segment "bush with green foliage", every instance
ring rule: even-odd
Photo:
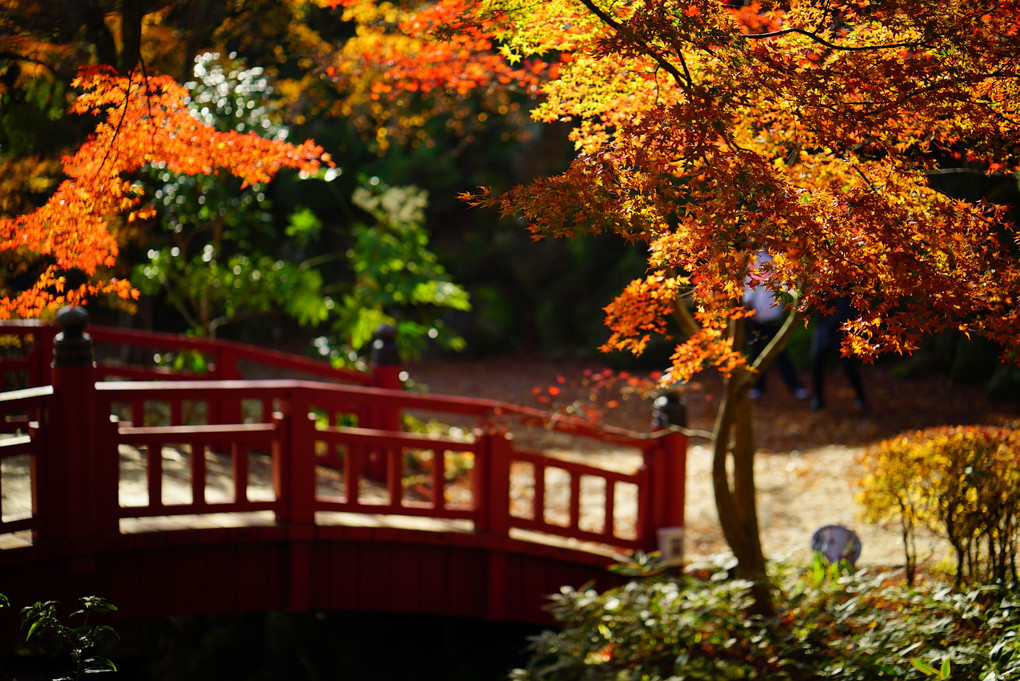
[[[92,623],[93,616],[116,611],[116,607],[103,598],[96,596],[81,597],[79,609],[64,617],[59,616],[57,601],[38,602],[21,610],[22,625],[26,630],[26,642],[39,642],[45,651],[56,659],[60,669],[66,673],[58,681],[70,680],[77,681],[85,676],[106,671],[117,671],[114,662],[98,654],[108,642],[118,636],[112,626]]]
[[[356,283],[342,301],[338,327],[347,331],[349,345],[359,348],[371,340],[379,323],[394,323],[398,330],[398,339],[427,337],[455,350],[463,349],[463,340],[449,331],[437,316],[425,311],[437,309],[470,310],[467,293],[454,282],[429,248],[429,237],[424,225],[428,194],[418,187],[390,187],[372,178],[353,193],[352,202],[374,219],[374,225],[358,224],[353,226],[354,244],[350,252]]]
[[[942,678],[986,680],[1020,678],[1020,599],[1000,587],[982,587],[964,594],[941,586],[908,587],[897,574],[857,572],[819,581],[809,578],[811,573],[785,566],[775,573],[777,618],[747,615],[751,583],[729,578],[725,569],[675,577],[661,575],[641,578],[601,593],[588,589],[563,588],[549,607],[563,629],[546,632],[532,642],[533,654],[526,668],[513,671],[515,681],[617,681],[766,679],[770,681],[922,679],[933,674]]]
[[[899,521],[906,555],[908,581],[914,579],[917,563],[916,532],[924,528],[948,540],[955,552],[957,585],[992,583],[1017,585],[1016,559],[1020,533],[1020,432],[1004,428],[947,426],[907,433],[882,442],[863,457],[864,475],[859,482],[865,519],[874,522]]]
[[[321,337],[314,342],[322,355],[329,355],[336,364],[349,364],[358,357],[359,352],[371,343],[380,325],[386,324],[395,326],[401,356],[408,359],[418,357],[429,342],[458,352],[464,348],[464,340],[442,321],[444,311],[465,311],[471,308],[467,292],[454,281],[429,247],[429,235],[424,226],[429,194],[416,186],[390,186],[373,177],[363,180],[353,194],[350,201],[370,219],[354,222],[351,227],[352,244],[346,254],[354,280],[345,282],[333,315],[333,338]]]

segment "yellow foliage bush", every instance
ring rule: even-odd
[[[946,427],[911,432],[883,441],[863,457],[864,474],[859,483],[864,519],[871,522],[899,521],[903,537],[908,580],[913,581],[917,566],[916,529],[923,528],[946,538],[955,551],[957,583],[1017,582],[1016,558],[1020,529],[1020,432],[1004,428],[973,426]]]

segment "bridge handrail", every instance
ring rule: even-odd
[[[225,340],[190,338],[173,334],[90,325],[88,331],[95,341],[151,347],[165,347],[180,350],[192,349],[213,354],[218,357],[240,358],[268,366],[296,371],[332,381],[340,381],[364,387],[362,397],[366,403],[380,406],[400,401],[392,390],[373,395],[372,376],[366,373],[342,368],[335,368],[321,361]],[[489,417],[513,417],[562,432],[598,440],[611,444],[640,447],[640,442],[649,439],[650,435],[605,425],[600,426],[575,416],[559,415],[524,406],[484,399],[443,396],[430,396],[416,404],[407,404],[406,408],[438,411],[448,413]],[[183,389],[191,381],[200,381],[205,379],[185,375],[171,378],[166,369],[103,364],[97,367],[97,374],[104,378],[111,375],[136,379],[147,378],[150,390],[166,391],[172,383],[180,383]],[[57,325],[31,320],[8,320],[0,323],[0,335],[9,334],[28,335],[43,330],[50,339],[57,334]],[[11,358],[0,361],[21,369],[27,360],[21,358]],[[280,387],[279,383],[271,379],[255,383]],[[105,380],[104,383],[117,384],[125,382]],[[239,376],[226,376],[225,380],[237,379]],[[410,396],[414,393],[400,393]]]
[[[222,339],[193,338],[177,334],[102,326],[91,324],[87,330],[95,342],[136,347],[161,348],[177,351],[193,350],[213,356],[215,375],[224,378],[237,378],[236,363],[238,359],[273,368],[298,372],[326,380],[339,381],[360,385],[371,385],[373,380],[371,374],[351,369],[334,367],[323,361]],[[49,382],[47,358],[52,355],[52,340],[59,330],[55,324],[32,320],[8,320],[0,322],[0,336],[7,335],[27,336],[41,334],[46,346],[35,349],[45,356],[36,363],[24,357],[4,358],[0,363],[10,370],[29,370],[33,383],[40,385]],[[109,375],[123,376],[126,371],[136,378],[166,376],[168,370],[158,367],[134,367],[122,364],[104,362],[97,367],[101,376]]]
[[[314,431],[315,440],[330,445],[343,445],[350,449],[348,456],[356,452],[363,453],[376,449],[391,450],[386,452],[386,501],[366,502],[355,492],[361,478],[354,459],[346,459],[345,466],[346,493],[343,497],[315,495],[314,504],[306,512],[310,515],[320,511],[332,511],[409,516],[423,516],[433,518],[475,520],[490,500],[476,498],[468,505],[447,500],[445,492],[448,486],[444,474],[445,453],[449,451],[470,452],[476,456],[476,470],[470,471],[473,476],[487,464],[478,457],[484,451],[477,440],[457,440],[449,438],[430,438],[402,432],[330,427]],[[428,500],[418,501],[404,498],[400,465],[402,447],[432,451],[434,464],[431,475],[431,493]]]
[[[146,463],[147,505],[119,506],[119,519],[161,515],[191,515],[222,512],[251,512],[274,509],[275,502],[248,499],[249,486],[246,457],[236,456],[234,460],[234,501],[208,502],[205,497],[206,469],[204,456],[195,456],[193,451],[191,462],[191,479],[192,499],[190,503],[165,504],[162,500],[162,457],[154,457]],[[245,453],[248,446],[266,443],[276,434],[277,428],[274,424],[227,424],[172,426],[141,426],[121,425],[114,423],[116,430],[116,445],[126,445],[147,451],[148,456],[153,456],[153,450],[161,452],[164,445],[175,443],[186,443],[203,449],[210,444],[228,446],[235,452],[241,451]]]
[[[145,393],[157,393],[176,400],[207,396],[211,393],[225,392],[241,399],[257,399],[288,392],[303,391],[311,398],[319,397],[326,400],[317,406],[354,409],[359,406],[376,407],[387,406],[405,410],[473,416],[494,420],[516,418],[533,425],[538,424],[550,429],[615,445],[644,449],[663,435],[663,431],[644,433],[622,428],[595,424],[580,418],[555,414],[530,407],[489,399],[435,394],[415,393],[387,388],[359,387],[293,379],[268,379],[251,381],[227,380],[186,380],[138,382],[124,381],[106,381],[95,386],[98,391],[108,395],[111,401]]]
[[[645,526],[647,511],[639,502],[634,536],[617,533],[614,515],[617,483],[628,484],[639,490],[648,485],[648,466],[643,466],[631,473],[604,469],[575,461],[551,457],[543,453],[525,450],[515,450],[512,461],[530,464],[533,468],[534,487],[529,518],[511,514],[509,521],[511,527],[551,534],[565,534],[578,539],[599,542],[625,548],[641,548],[647,543],[641,533]],[[551,522],[545,519],[546,495],[545,472],[550,469],[560,470],[569,477],[569,501],[566,524]],[[605,498],[603,506],[602,529],[598,531],[583,528],[581,520],[581,483],[583,478],[603,480],[605,487]]]
[[[26,409],[30,409],[45,406],[54,391],[52,386],[39,386],[0,393],[0,404],[6,410],[10,408],[8,405],[18,404]]]
[[[36,450],[36,444],[28,434],[0,439],[0,461],[6,458],[26,455],[33,456]],[[11,533],[34,529],[36,519],[32,516],[7,520],[2,498],[0,498],[0,534]]]
[[[33,431],[32,418],[49,405],[54,393],[52,386],[43,386],[26,389],[0,393],[0,432],[5,434],[0,440],[0,460],[23,456],[33,457],[37,455],[40,445]],[[27,517],[5,520],[6,513],[0,498],[0,534],[4,534],[32,530],[37,526],[36,519],[32,514]]]
[[[219,339],[192,338],[168,333],[122,329],[100,326],[89,326],[89,332],[95,341],[145,347],[167,347],[177,350],[192,350],[208,353],[221,358],[228,354],[236,358],[276,368],[295,371],[331,380],[339,380],[360,385],[371,384],[371,376],[365,372],[335,367],[321,361],[266,348],[262,348],[232,341]]]
[[[41,386],[25,389],[0,393],[0,413],[3,417],[0,421],[0,433],[17,433],[24,432],[37,412],[48,405],[53,393],[53,386]]]
[[[428,450],[440,461],[446,452],[470,452],[475,455],[474,508],[444,502],[442,467],[433,467],[431,501],[413,502],[403,499],[400,487],[399,455],[389,453],[384,467],[388,501],[362,502],[357,495],[348,493],[344,498],[316,496],[309,472],[278,471],[277,478],[287,480],[304,477],[301,490],[277,489],[278,503],[297,505],[293,512],[305,522],[313,522],[314,513],[324,511],[425,516],[474,520],[477,527],[501,533],[517,528],[632,548],[647,545],[648,507],[639,504],[636,537],[622,535],[613,520],[616,483],[628,483],[640,489],[650,485],[643,472],[627,474],[508,447],[493,447],[480,441],[494,436],[505,424],[502,419],[520,417],[526,421],[540,418],[552,428],[638,450],[649,466],[666,433],[633,433],[621,429],[605,434],[591,424],[553,418],[537,410],[492,400],[421,394],[377,388],[363,388],[290,379],[256,381],[177,381],[140,384],[132,382],[106,382],[95,385],[101,404],[128,403],[158,395],[160,401],[206,400],[211,403],[228,399],[282,400],[294,437],[303,438],[300,444],[288,446],[292,466],[311,468],[317,461],[295,462],[296,451],[314,451],[316,442],[329,449],[341,446],[351,449],[344,463],[347,489],[358,488],[359,478],[357,452],[378,449],[418,448]],[[396,431],[315,424],[302,417],[312,412],[346,412],[383,405],[393,408],[478,416],[480,425],[474,440],[434,437]],[[566,525],[545,522],[540,512],[533,511],[531,519],[512,516],[509,509],[509,489],[505,482],[515,461],[536,466],[536,470],[559,469],[569,474],[571,489],[570,522]],[[225,424],[198,426],[122,426],[124,444],[142,444],[141,433],[148,442],[210,444],[227,440],[232,432],[240,439],[244,426]],[[586,477],[604,480],[606,498],[601,529],[582,529],[579,518],[580,479]],[[541,473],[536,474],[535,508],[545,503],[544,483]],[[170,507],[158,504],[168,515],[198,512],[186,504]],[[150,481],[150,497],[159,500],[158,483]],[[265,424],[259,433],[271,435],[270,426]],[[261,443],[264,451],[272,446],[268,440]],[[491,502],[498,508],[484,507]]]

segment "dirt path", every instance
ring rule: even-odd
[[[756,405],[755,417],[759,450],[755,468],[763,539],[767,555],[801,562],[810,556],[809,542],[814,529],[827,524],[843,524],[857,531],[864,545],[859,565],[901,565],[903,547],[897,530],[867,525],[859,519],[854,487],[860,471],[859,459],[869,446],[902,431],[944,424],[1020,424],[1020,403],[986,402],[982,388],[951,386],[943,376],[911,380],[895,379],[887,368],[865,367],[863,372],[871,408],[866,414],[853,409],[853,395],[842,375],[835,371],[828,381],[827,410],[812,413],[807,402],[793,401],[774,376],[770,391]],[[560,362],[530,357],[515,357],[481,360],[428,361],[408,365],[410,376],[433,392],[485,397],[538,406],[535,389],[548,396],[549,385],[560,391],[555,400],[560,407],[578,399],[587,404],[592,383],[585,372],[602,368],[590,362]],[[694,558],[726,550],[718,523],[710,483],[711,454],[705,441],[694,440],[689,449],[686,517],[687,521],[686,552]],[[687,388],[689,425],[696,429],[710,429],[720,390],[720,380],[710,377]],[[622,399],[620,406],[606,411],[607,423],[647,431],[652,407],[646,398]],[[599,395],[593,404],[605,404],[619,396],[609,391]],[[945,547],[932,546],[935,561]]]

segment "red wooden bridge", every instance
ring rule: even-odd
[[[57,317],[61,328],[29,321],[0,324],[7,356],[2,361],[0,473],[0,591],[19,603],[99,594],[117,604],[124,618],[277,610],[370,610],[462,616],[529,623],[549,623],[541,605],[563,584],[615,583],[605,567],[636,550],[656,550],[659,529],[682,527],[686,438],[675,428],[647,434],[595,428],[583,422],[560,419],[523,407],[487,400],[411,393],[400,389],[400,366],[387,361],[385,345],[372,372],[337,371],[320,362],[238,344],[86,325],[85,311],[71,308]],[[611,470],[521,446],[510,434],[510,424],[530,420],[638,454],[642,463],[634,472]],[[201,377],[123,359],[141,354],[157,353],[200,353],[208,365]],[[309,379],[243,380],[241,366],[261,365],[305,376]],[[407,415],[421,424],[445,420],[471,424],[468,429],[401,428]]]

